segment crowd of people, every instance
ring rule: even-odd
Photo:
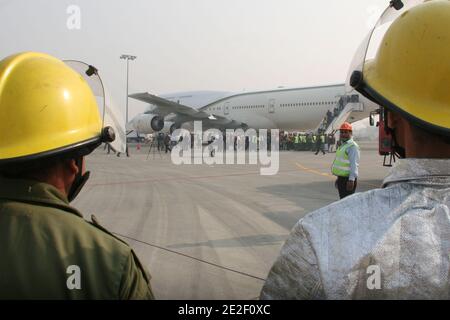
[[[323,150],[323,152],[334,152],[336,144],[336,139],[334,134],[312,133],[296,133],[280,132],[280,150],[285,151],[318,151]]]

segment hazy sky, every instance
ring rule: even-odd
[[[157,94],[194,90],[213,90],[238,92],[283,86],[296,87],[337,83],[343,83],[354,52],[389,1],[382,0],[157,0],[0,0],[0,58],[16,52],[29,50],[47,52],[60,58],[82,60],[94,65],[99,69],[115,101],[125,109],[126,62],[118,57],[124,53],[136,55],[138,59],[130,63],[130,93],[146,91]],[[130,99],[130,117],[144,110],[145,104]]]

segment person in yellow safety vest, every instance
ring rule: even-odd
[[[342,143],[338,149],[337,148],[335,159],[332,165],[332,174],[338,177],[337,178],[335,185],[339,193],[340,199],[342,199],[349,195],[353,194],[355,192],[357,185],[358,170],[360,155],[359,147],[356,142],[352,138],[352,125],[346,122],[340,127],[340,138]]]
[[[304,151],[306,150],[306,137],[303,133],[300,138],[301,138],[301,150]]]
[[[325,156],[324,145],[325,140],[323,135],[317,135],[316,138],[316,150],[315,155],[316,155],[321,151]]]
[[[384,125],[392,136],[392,152],[400,156],[379,188],[353,195],[310,213],[299,221],[293,228],[266,280],[260,295],[261,299],[398,299],[402,300],[435,299],[446,300],[450,299],[450,126],[450,1],[443,0],[411,1],[393,0],[389,5],[370,34],[377,34],[374,38],[366,38],[367,43],[361,45],[350,70],[349,85],[382,107]],[[369,47],[374,49],[375,57],[363,55]]]
[[[294,149],[295,151],[299,151],[299,134],[297,134],[299,133],[295,134],[294,143]]]

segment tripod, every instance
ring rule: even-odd
[[[153,160],[155,157],[155,153],[158,152],[160,156],[161,159],[162,157],[160,150],[158,148],[157,139],[152,139],[151,144],[150,142],[150,147],[147,156],[147,161],[148,159],[150,154],[153,149]]]

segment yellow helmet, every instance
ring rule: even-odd
[[[2,122],[0,129],[0,164],[5,164],[37,159],[90,146],[97,146],[102,142],[114,139],[113,134],[108,137],[102,127],[102,121],[96,100],[90,87],[81,74],[72,69],[62,61],[46,54],[31,52],[26,52],[10,56],[0,62],[0,118]]]
[[[352,79],[354,87],[359,91],[386,108],[397,111],[412,123],[429,131],[442,135],[450,136],[450,1],[434,0],[430,1],[414,1],[419,3],[400,14],[390,25],[380,43],[374,59],[366,59],[362,71],[362,79]]]

